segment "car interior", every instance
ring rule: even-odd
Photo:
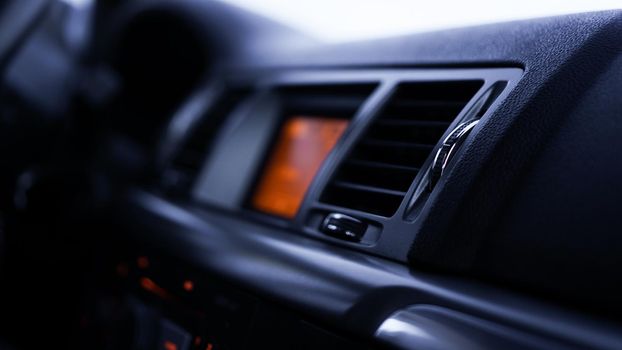
[[[310,349],[622,349],[622,12],[616,9],[488,23],[338,42],[324,41],[287,23],[224,0],[4,0],[0,6],[0,349],[118,349],[137,350]]]

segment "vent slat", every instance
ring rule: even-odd
[[[334,186],[368,192],[380,193],[384,194],[398,196],[402,196],[406,193],[402,191],[390,190],[383,188],[359,184],[345,181],[335,181],[333,184]]]
[[[320,198],[325,203],[387,217],[394,215],[423,165],[450,125],[481,86],[482,81],[454,81],[452,82],[425,82],[400,84],[363,137],[357,143],[349,156],[341,165]]]
[[[371,139],[366,139],[361,142],[363,145],[367,145],[373,147],[399,148],[400,149],[405,148],[418,150],[431,151],[435,144],[416,143],[412,142],[400,141],[395,141],[391,140],[370,138]]]
[[[409,148],[385,146],[371,146],[364,144],[360,144],[354,151],[352,158],[375,162],[389,163],[390,164],[400,166],[421,167],[432,149],[432,145],[425,148],[419,148],[411,147]]]
[[[367,165],[354,162],[349,162],[341,168],[336,180],[352,183],[404,192],[407,191],[414,177],[418,173],[418,169],[403,166],[387,165],[384,163],[377,163],[371,162],[372,166]]]
[[[464,105],[468,100],[463,100],[459,99],[455,100],[433,99],[419,99],[413,100],[411,96],[403,96],[397,95],[392,101],[390,106],[388,106],[388,109],[395,108],[406,108],[411,109],[424,107],[428,107],[440,108],[444,106],[449,106],[460,107]]]
[[[404,170],[409,171],[418,172],[421,168],[406,166],[398,165],[387,163],[362,160],[355,158],[347,160],[347,164],[355,165],[363,167],[375,168],[394,169]]]
[[[406,148],[408,144],[431,145],[435,145],[447,129],[447,126],[441,127],[430,127],[426,126],[412,127],[388,126],[379,126],[371,130],[368,133],[370,139],[380,142],[387,140],[391,140],[392,142],[405,144]]]
[[[383,216],[388,216],[392,215],[403,199],[403,195],[396,195],[376,192],[362,191],[357,189],[333,186],[329,186],[326,191],[324,201],[333,205],[361,211]]]
[[[428,127],[447,128],[451,123],[442,121],[434,120],[426,120],[410,119],[406,119],[392,118],[389,117],[378,120],[375,125],[382,126],[388,126],[411,127]]]

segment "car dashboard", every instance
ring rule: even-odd
[[[58,342],[74,348],[129,349],[431,349],[618,348],[622,345],[620,292],[622,164],[621,160],[622,20],[620,11],[597,12],[494,24],[339,44],[326,44],[238,7],[214,1],[175,1],[99,2],[88,14],[64,2],[40,1],[28,11],[15,5],[29,25],[6,55],[0,46],[3,158],[7,160],[2,179],[4,235],[2,277],[5,286],[1,336],[18,349]],[[46,327],[43,338],[28,336]],[[44,314],[32,325],[31,313]],[[82,24],[85,36],[74,35]]]

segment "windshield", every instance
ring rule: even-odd
[[[464,1],[456,0],[436,0],[426,1],[404,0],[222,0],[224,1],[266,16],[326,42],[338,42],[377,38],[402,34],[521,19],[618,8],[622,6],[619,0],[523,0],[519,1],[475,0]]]

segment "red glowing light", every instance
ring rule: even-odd
[[[141,269],[146,269],[148,268],[150,264],[149,259],[145,256],[141,256],[137,258],[137,266]]]
[[[192,292],[194,289],[194,282],[191,280],[184,280],[183,285],[183,289],[187,292]]]
[[[169,298],[169,293],[164,289],[154,282],[154,281],[147,277],[144,277],[140,278],[140,284],[143,289],[156,295],[162,298]]]
[[[178,349],[176,344],[168,340],[164,342],[164,349],[167,350],[176,350]]]

